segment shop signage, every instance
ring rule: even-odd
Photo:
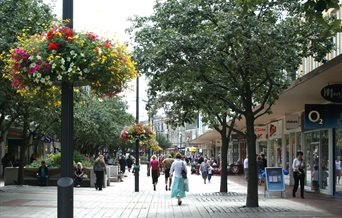
[[[342,104],[306,104],[305,106],[304,123],[304,129],[310,129],[331,128],[342,128]]]
[[[299,116],[297,115],[285,115],[285,129],[287,130],[291,129],[295,129],[299,127]]]
[[[266,190],[270,192],[273,191],[278,191],[282,192],[285,191],[285,184],[284,180],[283,169],[279,167],[267,167],[265,168],[266,184]]]
[[[321,95],[324,99],[329,101],[331,102],[338,103],[342,103],[342,84],[332,84],[334,85],[329,85],[325,87],[321,90]]]
[[[280,119],[279,121],[273,122],[269,124],[268,125],[268,133],[269,139],[274,139],[281,138],[282,136],[282,122]]]
[[[254,131],[257,137],[257,140],[266,140],[267,138],[267,126],[256,126],[254,129]]]

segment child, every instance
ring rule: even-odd
[[[46,164],[44,160],[42,162],[41,160],[41,165],[38,170],[37,175],[39,181],[39,185],[42,186],[47,186],[48,176],[48,166],[47,168]]]
[[[213,172],[213,168],[210,164],[209,166],[208,171],[208,179],[209,183],[210,183]]]
[[[314,170],[311,177],[312,177],[312,190],[317,191],[319,191],[319,177],[318,179],[319,174],[318,170],[318,166],[314,166]]]

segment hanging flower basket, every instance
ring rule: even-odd
[[[143,125],[142,123],[138,124],[132,124],[134,125],[124,129],[121,134],[121,137],[123,140],[125,144],[127,141],[131,143],[135,143],[137,139],[138,141],[139,139],[140,146],[146,148],[150,148],[155,151],[161,151],[162,149],[156,139],[156,133],[151,129],[153,128],[149,125]]]
[[[5,76],[11,80],[13,86],[20,90],[25,90],[40,89],[50,87],[54,84],[64,81],[74,83],[76,82],[89,85],[92,91],[101,95],[110,95],[115,94],[124,88],[128,80],[136,77],[137,73],[134,63],[125,46],[117,42],[102,39],[93,33],[86,33],[76,32],[71,29],[64,23],[59,23],[42,33],[31,36],[20,36],[17,48],[11,49],[6,62]]]

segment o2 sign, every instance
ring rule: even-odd
[[[304,123],[304,129],[310,129],[331,128],[341,128],[342,126],[342,104],[306,104],[305,106]]]
[[[316,110],[313,110],[309,112],[308,115],[308,120],[313,123],[317,123],[321,125],[323,125],[323,119],[321,117],[320,112]]]

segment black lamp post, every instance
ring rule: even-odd
[[[73,218],[73,174],[74,176],[73,167],[73,149],[74,151],[73,142],[73,82],[64,81],[61,83],[62,95],[62,99],[61,116],[62,120],[61,127],[62,127],[61,134],[61,178],[57,181],[58,189],[58,210],[57,212],[58,218]],[[73,26],[72,22],[73,20],[73,0],[63,0],[63,20],[70,19],[69,27],[72,28]]]
[[[136,162],[134,166],[135,178],[135,192],[139,192],[139,172],[140,168],[139,163],[139,151],[140,149],[139,140],[136,140],[136,146],[135,150]],[[139,77],[137,77],[136,84],[136,124],[139,124]]]

